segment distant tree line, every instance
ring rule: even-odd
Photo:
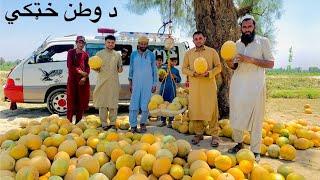
[[[6,60],[2,57],[0,57],[0,71],[8,71],[16,65],[19,64],[21,60],[18,59],[13,61]]]

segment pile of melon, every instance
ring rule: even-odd
[[[224,179],[233,180],[237,179],[266,180],[272,179],[303,180],[303,176],[293,171],[291,167],[285,164],[281,165],[277,170],[273,169],[270,164],[256,164],[254,160],[254,155],[250,150],[244,149],[234,155],[221,153],[218,150],[210,149],[191,150],[191,146],[187,141],[180,139],[176,139],[170,135],[165,136],[159,133],[149,134],[133,134],[130,132],[118,133],[113,130],[104,131],[96,128],[91,128],[97,125],[93,122],[94,117],[89,117],[91,123],[86,122],[82,122],[77,125],[73,125],[66,119],[54,115],[44,118],[39,122],[34,120],[29,122],[23,122],[21,128],[9,130],[7,133],[0,135],[1,152],[0,153],[0,175],[1,179],[14,179],[18,180],[35,179],[46,180],[44,179],[57,180],[63,179],[70,180],[149,180],[172,180],[176,179],[189,180],[212,180],[216,179],[220,180]]]
[[[273,158],[278,158],[286,160],[294,160],[296,156],[296,149],[303,150],[314,147],[320,147],[320,126],[314,125],[309,124],[307,120],[303,119],[300,119],[286,123],[279,123],[272,119],[266,119],[263,123],[262,135],[261,144],[261,154]],[[172,126],[173,128],[181,133],[188,134],[194,134],[192,121],[189,121],[188,115],[188,111],[184,112],[186,113],[175,116]],[[227,137],[232,139],[232,129],[228,119],[224,119],[219,121],[219,136]],[[250,136],[249,132],[244,132],[244,143],[250,145]],[[205,127],[205,135],[211,135],[212,133],[208,123]]]
[[[187,107],[188,104],[187,91],[181,88],[178,88],[176,94],[177,94],[176,96],[171,103],[167,101],[164,101],[163,97],[160,95],[156,94],[152,96],[148,105],[148,108],[152,115],[152,111],[170,111],[175,112]]]

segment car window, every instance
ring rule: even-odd
[[[116,44],[115,49],[117,51],[121,54],[123,63],[123,65],[129,65],[130,63],[130,56],[132,52],[132,46],[127,44]],[[88,43],[86,46],[86,51],[89,55],[89,57],[95,56],[97,52],[105,48],[105,45],[103,44],[96,44]]]
[[[163,57],[163,64],[167,64],[167,58],[166,51],[163,45],[149,45],[148,48],[150,50],[156,55],[154,56],[159,56],[159,55]],[[170,57],[172,58],[176,58],[178,59],[177,64],[178,66],[179,64],[179,51],[178,46],[174,46],[170,51],[169,54],[170,52]]]
[[[74,45],[70,44],[66,45],[57,45],[51,46],[41,53],[36,57],[36,63],[46,63],[50,62],[65,61],[67,60],[67,54],[70,49],[74,48]]]

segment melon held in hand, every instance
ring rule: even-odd
[[[199,57],[195,59],[194,64],[194,68],[196,73],[201,74],[205,73],[208,69],[208,64],[205,58],[201,57]]]
[[[237,53],[236,45],[235,42],[231,41],[227,41],[222,45],[221,50],[221,57],[227,61],[229,61],[235,58],[235,57]]]
[[[102,64],[102,59],[98,56],[94,56],[90,58],[88,63],[91,69],[97,69],[101,68]]]

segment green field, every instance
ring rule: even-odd
[[[267,75],[267,94],[268,98],[290,98],[311,99],[315,99],[320,98],[320,74],[318,75],[315,73],[308,73],[300,73],[302,74],[295,73],[293,74],[283,73],[281,74],[277,74]],[[3,100],[3,89],[2,87],[6,81],[6,78],[8,71],[0,71],[0,99]]]

